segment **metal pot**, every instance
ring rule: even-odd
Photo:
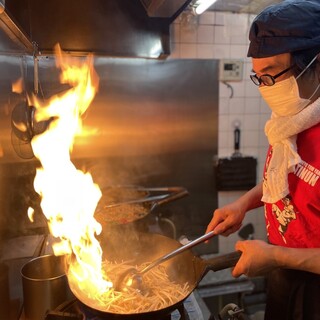
[[[216,271],[228,268],[234,266],[240,257],[240,252],[234,252],[207,260],[195,256],[191,251],[187,251],[165,262],[164,265],[171,281],[183,284],[188,283],[188,292],[186,296],[176,303],[159,310],[142,313],[128,314],[117,314],[96,309],[92,304],[88,303],[88,299],[82,291],[69,281],[71,290],[81,303],[90,313],[102,318],[113,319],[134,319],[138,320],[151,319],[160,319],[166,315],[168,315],[192,293],[206,273],[210,270]],[[126,235],[119,246],[118,243],[114,243],[114,238],[104,239],[102,245],[106,250],[104,260],[113,261],[130,260],[134,266],[146,262],[150,262],[163,255],[181,246],[181,244],[175,240],[158,234],[139,233],[131,236]]]
[[[65,272],[65,257],[63,256],[45,255],[32,259],[23,266],[21,270],[23,290],[25,320],[43,320],[47,311],[55,308],[63,302],[69,299],[73,296],[69,288]]]

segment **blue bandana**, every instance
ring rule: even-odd
[[[320,0],[286,0],[280,3],[270,6],[263,10],[254,20],[250,28],[249,37],[250,42],[247,57],[260,58],[268,57],[284,53],[288,53],[312,49],[320,49]]]

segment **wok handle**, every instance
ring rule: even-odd
[[[155,204],[157,205],[161,205],[172,201],[175,200],[182,198],[188,195],[189,195],[189,193],[186,189],[182,188],[176,188],[176,190],[171,193],[173,194],[170,194],[166,197],[162,199],[156,200]]]
[[[233,267],[236,265],[240,258],[242,253],[241,251],[236,251],[234,252],[222,255],[206,260],[204,260],[206,264],[206,267],[208,271],[210,270],[217,271]]]

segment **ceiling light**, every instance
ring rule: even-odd
[[[200,15],[201,14],[208,9],[211,5],[217,1],[218,0],[197,0],[195,4],[194,3],[195,9],[196,14]]]

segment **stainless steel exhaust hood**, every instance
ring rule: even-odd
[[[10,0],[0,0],[0,7],[4,8],[0,14],[0,27],[17,48],[17,52],[24,51],[28,54],[33,54],[36,47],[41,55],[52,54],[54,45],[59,43],[63,50],[71,54],[80,55],[91,53],[103,56],[120,57],[165,58],[170,52],[170,25],[179,13],[189,4],[192,0],[92,0],[88,1],[80,0],[26,0],[22,1]],[[11,49],[1,48],[1,43],[8,43],[8,38],[4,38],[0,33],[0,51],[12,51],[12,44],[7,46]]]
[[[147,12],[148,16],[153,17],[165,17],[175,19],[177,15],[181,13],[189,4],[192,0],[187,1],[185,0],[140,0],[141,2],[144,6]]]
[[[31,41],[25,33],[21,29],[11,17],[5,9],[4,0],[0,0],[0,53],[5,54],[19,54],[27,52],[33,52],[33,46]]]

